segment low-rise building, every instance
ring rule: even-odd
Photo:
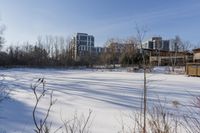
[[[199,62],[200,64],[200,48],[196,48],[198,49],[194,49],[193,52],[194,55],[192,56],[194,56],[193,59],[194,62]]]
[[[194,61],[193,60],[193,54],[189,52],[183,52],[167,51],[159,51],[159,52],[156,50],[152,50],[146,49],[144,50],[148,51],[149,55],[149,63],[153,65],[169,65],[174,64],[178,65],[182,66],[180,65],[185,65],[186,63]]]
[[[92,54],[98,55],[104,52],[105,50],[105,48],[103,47],[93,47],[92,52],[94,53]]]
[[[119,54],[122,53],[126,44],[123,43],[114,42],[110,43],[105,49],[105,52],[114,52]]]

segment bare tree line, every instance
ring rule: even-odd
[[[86,53],[82,55],[79,61],[73,59],[71,50],[69,48],[70,43],[71,43],[69,39],[66,39],[62,37],[54,36],[47,36],[45,37],[38,37],[37,42],[33,43],[26,42],[8,46],[7,49],[5,46],[6,51],[0,51],[0,66],[8,67],[10,66],[39,67],[50,67],[59,66],[63,67],[78,66],[82,66],[105,65],[111,65],[115,66],[115,64],[132,65],[141,63],[142,55],[138,52],[137,43],[133,38],[121,41],[114,39],[110,39],[106,42],[106,46],[104,47],[104,51],[99,54],[93,53],[92,54]]]
[[[60,67],[83,66],[92,67],[95,65],[103,65],[107,66],[111,65],[114,69],[116,64],[120,64],[123,66],[138,66],[142,67],[144,59],[146,64],[151,65],[149,61],[150,54],[146,53],[148,52],[141,53],[141,46],[142,42],[138,38],[138,36],[133,36],[126,39],[122,39],[112,38],[107,40],[103,49],[100,53],[90,52],[85,51],[84,54],[80,58],[80,60],[74,60],[72,55],[73,53],[69,46],[72,43],[70,39],[58,36],[50,36],[52,35],[42,37],[42,36],[38,37],[35,43],[25,42],[21,43],[17,43],[9,46],[4,46],[4,52],[2,49],[5,42],[5,38],[3,37],[3,33],[5,30],[5,26],[0,25],[0,66],[7,67],[23,66],[24,67]],[[189,41],[183,41],[179,36],[175,36],[175,51],[169,54],[171,58],[170,63],[174,71],[174,68],[177,64],[177,54],[180,49],[185,53],[190,49],[192,45]],[[186,54],[184,56],[183,64],[186,64]]]
[[[0,65],[3,66],[18,66],[33,67],[62,66],[69,66],[73,65],[73,61],[70,57],[70,53],[68,49],[68,40],[63,38],[64,37],[51,36],[47,36],[43,38],[38,36],[38,40],[33,44],[32,44],[28,42],[22,43],[20,43],[16,45],[11,45],[7,48],[5,52],[1,51],[1,55],[2,55],[1,59],[2,61]]]

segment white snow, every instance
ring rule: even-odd
[[[34,125],[32,119],[32,111],[35,101],[32,90],[30,89],[30,85],[39,78],[45,78],[46,82],[46,88],[54,91],[53,98],[58,100],[53,107],[49,119],[53,123],[55,128],[62,124],[61,118],[64,119],[71,119],[76,111],[80,115],[82,114],[87,115],[90,108],[93,111],[92,116],[92,121],[91,130],[96,133],[115,133],[120,130],[121,123],[119,121],[122,113],[130,113],[140,109],[143,84],[143,73],[116,72],[88,70],[74,70],[42,69],[31,69],[23,68],[21,69],[8,69],[0,70],[0,74],[4,77],[0,79],[0,83],[7,86],[11,90],[10,99],[7,99],[0,103],[0,132],[6,131],[10,133],[13,132],[29,132],[33,132]],[[185,75],[174,75],[158,73],[152,73],[147,75],[148,77],[148,104],[149,108],[158,101],[158,97],[163,103],[164,101],[169,109],[173,109],[171,102],[175,100],[179,101],[182,104],[190,104],[194,96],[200,95],[200,78],[196,77],[188,77]],[[38,113],[38,117],[42,117],[48,106],[48,95],[46,95],[44,100],[41,101]]]

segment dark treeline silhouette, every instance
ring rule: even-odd
[[[116,39],[110,39],[106,42],[106,46],[104,51],[101,56],[102,60],[104,65],[112,65],[114,68],[115,66],[115,64],[120,64],[123,66],[140,66],[142,63],[142,54],[140,51],[138,46],[139,46],[138,40],[134,37],[130,37],[130,38],[124,40]]]
[[[32,44],[28,42],[20,44],[14,45],[9,46],[6,50],[7,51],[1,51],[0,54],[0,65],[3,66],[17,66],[34,67],[38,67],[57,66],[71,66],[76,65],[76,62],[71,59],[69,54],[70,54],[68,47],[68,41],[61,37],[46,36],[45,38],[39,37],[37,41],[33,44]]]
[[[116,39],[112,39],[108,40],[104,48],[103,52],[97,54],[93,52],[92,54],[86,51],[80,58],[79,60],[74,60],[72,55],[72,51],[68,48],[71,42],[70,39],[66,39],[62,37],[54,36],[47,36],[45,37],[39,37],[35,43],[28,43],[30,42],[23,43],[19,43],[16,45],[11,45],[7,47],[3,46],[5,50],[0,50],[0,66],[5,67],[64,67],[81,66],[92,67],[95,65],[107,65],[105,66],[111,65],[115,66],[115,64],[121,64],[125,66],[133,65],[137,65],[141,63],[141,57],[142,57],[137,48],[137,41],[129,39],[123,42]]]

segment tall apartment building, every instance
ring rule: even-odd
[[[183,50],[179,47],[181,46],[178,46],[178,44],[176,40],[174,39],[170,39],[172,40],[169,40],[170,47],[170,51],[177,51],[181,52]]]
[[[156,50],[169,51],[170,49],[170,41],[168,40],[162,40],[162,37],[152,37],[151,40],[149,40],[143,43],[143,48],[148,49]]]
[[[143,43],[143,48],[152,50],[165,51],[174,51],[181,52],[182,50],[180,46],[180,43],[179,45],[175,39],[165,40],[163,40],[162,37],[152,37],[151,39]]]
[[[72,55],[72,58],[75,60],[79,60],[79,58],[83,55],[87,54],[91,54],[94,49],[94,46],[95,40],[94,36],[90,35],[89,35],[86,33],[76,33],[72,38],[71,42],[69,47]]]

